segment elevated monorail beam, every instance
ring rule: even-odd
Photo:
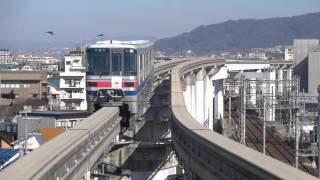
[[[80,122],[79,126],[77,126],[59,135],[24,157],[2,171],[0,173],[0,179],[16,180],[27,179],[81,179],[85,173],[89,171],[96,161],[108,152],[114,142],[115,137],[120,133],[120,120],[118,107],[104,107],[99,110],[86,119]]]
[[[180,64],[174,67],[171,72],[171,115],[170,126],[172,133],[173,146],[187,173],[191,172],[192,176],[205,180],[208,179],[288,179],[292,180],[297,179],[316,179],[316,178],[300,170],[294,168],[286,164],[249,148],[202,126],[190,115],[185,105],[183,93],[183,77],[187,74],[198,69],[203,69],[222,66],[226,63],[223,60],[208,59],[210,60],[195,60]]]
[[[177,59],[179,60],[174,60],[168,61],[161,63],[155,64],[154,70],[154,74],[156,79],[163,79],[161,78],[169,75],[172,68],[177,65],[184,62],[190,60],[188,59]]]

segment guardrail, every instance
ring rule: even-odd
[[[171,61],[166,61],[161,63],[155,64],[154,71],[154,82],[158,82],[158,86],[160,81],[161,82],[164,79],[170,76],[171,70],[176,66],[179,64],[190,61],[199,59],[204,60],[208,59],[208,57],[195,57],[191,58],[186,58],[170,60]]]
[[[300,170],[294,168],[284,163],[270,157],[262,154],[245,146],[219,134],[204,127],[195,120],[189,113],[186,108],[183,95],[183,78],[185,74],[201,69],[206,69],[215,67],[224,66],[225,61],[220,59],[211,59],[202,60],[194,60],[175,66],[171,71],[171,115],[170,126],[172,133],[173,146],[186,170],[191,172],[201,179],[288,179],[292,180],[297,179],[316,179],[316,178]]]
[[[3,170],[0,173],[0,179],[14,180],[29,179],[80,179],[101,156],[108,152],[112,145],[115,138],[120,133],[120,120],[118,107],[104,107],[99,110],[86,119],[80,122],[79,126],[70,129],[44,144],[37,149]]]

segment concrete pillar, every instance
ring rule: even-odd
[[[185,78],[186,83],[186,87],[184,92],[183,93],[186,106],[187,109],[190,114],[191,114],[191,105],[192,101],[191,103],[192,97],[191,99],[192,95],[192,80],[191,76],[187,76],[187,78]]]
[[[291,80],[292,82],[292,68],[290,67],[288,68],[287,69],[287,80],[289,81],[288,86],[289,84],[288,90],[291,91],[292,87],[291,89],[292,84]]]
[[[213,108],[214,102],[215,92],[214,85],[213,81],[209,78],[207,78],[206,96],[206,98],[205,98],[208,111],[207,113],[208,123],[209,129],[213,130],[214,114],[214,106]]]
[[[224,102],[223,97],[223,80],[221,79],[219,80],[215,80],[214,83],[215,92],[214,101],[214,125],[219,119],[223,119]]]
[[[194,117],[192,118],[196,118],[196,87],[194,79],[194,75],[191,75],[192,77],[191,93],[191,115]]]
[[[204,86],[204,77],[205,73],[204,70],[199,70],[201,71],[197,72],[195,79],[196,91],[196,100],[195,98],[196,104],[196,117],[197,121],[203,125],[204,125],[205,118],[204,115],[205,114],[204,109],[204,101],[205,97]]]
[[[260,118],[262,114],[261,112],[263,111],[262,106],[262,100],[263,100],[262,96],[263,92],[262,93],[263,89],[263,86],[259,83],[257,84],[256,85],[256,107],[258,107],[258,111],[259,115]],[[257,77],[262,77],[261,73],[262,73],[261,69],[257,70],[256,73],[258,73]],[[262,79],[260,78],[256,79],[257,80],[263,80],[263,77]]]
[[[267,109],[268,109],[267,117],[267,121],[274,121],[275,119],[275,108],[274,110],[275,102],[275,70],[273,69],[271,69],[269,78],[270,82],[269,92],[268,96],[268,100],[269,100]]]
[[[209,89],[210,87],[208,86],[212,86],[212,82],[210,85],[209,76],[205,76],[204,81],[204,90],[205,94],[203,95],[205,95],[204,100],[204,120],[207,124],[206,127],[209,127],[209,100],[210,102],[209,93],[210,95]]]
[[[251,105],[256,106],[256,87],[257,89],[256,85],[256,81],[255,83],[256,78],[251,78],[250,81],[250,98],[249,100]]]
[[[278,95],[282,96],[283,92],[283,81],[284,83],[283,79],[284,81],[283,76],[283,69],[281,66],[280,69],[278,71],[278,90],[277,95]]]
[[[292,68],[291,67],[287,69],[287,80],[292,80]]]

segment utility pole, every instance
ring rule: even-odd
[[[240,109],[241,107],[240,114],[240,123],[241,129],[240,127],[241,133],[240,131],[241,137],[241,143],[244,144],[245,144],[245,133],[246,123],[245,125],[246,117],[246,109],[245,111],[246,105],[245,106],[246,102],[246,85],[244,76],[242,74],[241,81],[241,95],[240,93],[241,99],[240,97],[241,104]]]
[[[319,118],[320,114],[320,85],[318,85],[318,116],[317,131],[317,137],[318,153],[318,177],[320,177],[320,140],[319,142],[320,138],[320,116]]]
[[[263,116],[263,154],[266,154],[266,103],[267,102],[263,101],[263,107],[264,111]],[[264,99],[264,96],[263,97]]]
[[[300,114],[299,111],[296,115],[295,124],[295,167],[298,168],[299,164],[299,128],[300,130],[299,125],[299,118]]]
[[[1,92],[1,84],[2,86],[1,79],[1,72],[0,75],[0,106],[1,104],[2,95]]]
[[[25,140],[24,153],[26,156],[27,152],[28,139],[27,136],[27,111],[25,111],[25,118],[24,116],[25,124]]]
[[[244,97],[243,100],[244,100],[243,105],[243,142],[245,145],[246,139],[246,83],[244,80],[244,89],[243,94],[244,92],[243,97]]]
[[[274,100],[274,90],[272,86],[272,88],[271,91],[272,89],[271,96],[271,121],[275,121],[275,116],[274,118],[275,113]]]
[[[228,124],[230,125],[231,121],[231,84],[230,86],[231,81],[230,79],[229,84],[229,111],[228,116],[229,114],[229,120]]]
[[[28,148],[28,120],[40,120],[40,118],[34,118],[32,117],[28,118],[27,115],[27,111],[25,111],[21,113],[20,111],[21,119],[22,120],[24,120],[24,132],[25,130],[24,135],[25,140],[24,147],[24,154],[27,154]],[[23,114],[24,112],[24,116]]]
[[[262,104],[261,99],[261,89],[259,84],[258,89],[258,115],[260,119],[261,117],[261,107],[262,105],[261,102]]]

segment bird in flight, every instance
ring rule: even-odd
[[[48,31],[45,33],[51,34],[49,35],[54,35],[54,32],[52,31]]]
[[[105,35],[103,34],[99,34],[96,36],[100,36],[101,37]]]

